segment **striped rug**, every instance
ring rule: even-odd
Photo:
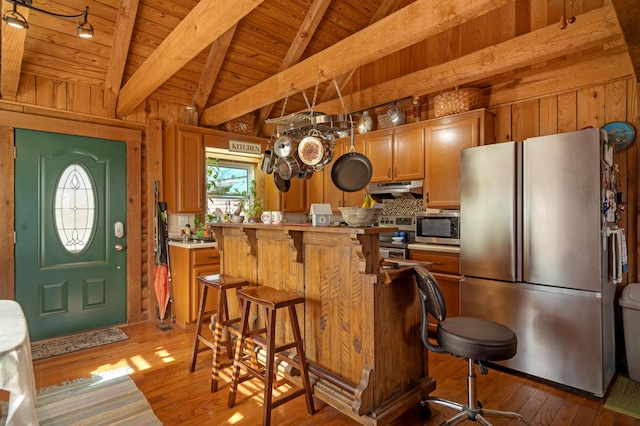
[[[158,425],[162,424],[154,414],[148,402],[125,370],[115,370],[87,379],[82,379],[58,386],[48,388],[38,391],[36,404],[38,417],[41,425]],[[0,424],[4,424],[6,413],[6,405],[2,410],[4,415],[0,419]]]

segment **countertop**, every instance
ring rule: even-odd
[[[242,223],[238,224],[230,223],[218,223],[210,225],[214,228],[218,227],[223,228],[227,227],[231,228],[266,229],[273,230],[298,231],[326,233],[337,233],[350,234],[354,233],[359,234],[377,234],[396,231],[400,228],[394,227],[383,227],[373,226],[365,227],[335,226],[313,226],[310,224],[281,224],[277,225],[271,224],[249,223]]]
[[[438,252],[449,253],[460,253],[460,246],[436,244],[412,243],[407,245],[407,248],[411,250],[417,250]]]
[[[190,241],[186,242],[178,241],[169,241],[169,245],[172,246],[184,248],[188,249],[207,248],[217,248],[217,242],[212,242]]]

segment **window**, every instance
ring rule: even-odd
[[[254,177],[254,164],[228,160],[223,160],[216,158],[208,158],[206,169],[207,207],[207,221],[215,221],[217,217],[216,213],[216,209],[220,209],[225,215],[232,214],[237,208],[240,202],[244,203],[249,200],[249,186]]]
[[[86,169],[80,164],[74,163],[66,167],[59,176],[54,195],[54,221],[60,243],[70,253],[75,254],[80,252],[86,247],[94,232],[95,210],[95,195],[91,179]]]

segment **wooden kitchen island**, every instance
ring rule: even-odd
[[[435,383],[428,374],[427,352],[420,339],[421,312],[412,268],[380,270],[379,253],[379,228],[317,227],[305,225],[215,224],[214,231],[221,258],[221,272],[237,277],[247,279],[251,285],[268,286],[298,293],[305,296],[305,304],[299,308],[298,315],[315,396],[364,425],[381,425],[388,424],[435,389]],[[288,318],[278,318],[277,341],[291,334],[286,326]],[[230,310],[237,313],[237,302],[233,296],[230,300]],[[261,322],[262,314],[257,312],[249,322]]]

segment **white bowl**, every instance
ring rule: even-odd
[[[356,227],[372,226],[376,223],[383,209],[383,206],[379,207],[364,208],[360,207],[339,207],[342,214],[343,219],[349,226]]]
[[[244,216],[242,215],[233,215],[232,218],[233,223],[242,223],[244,220]]]

